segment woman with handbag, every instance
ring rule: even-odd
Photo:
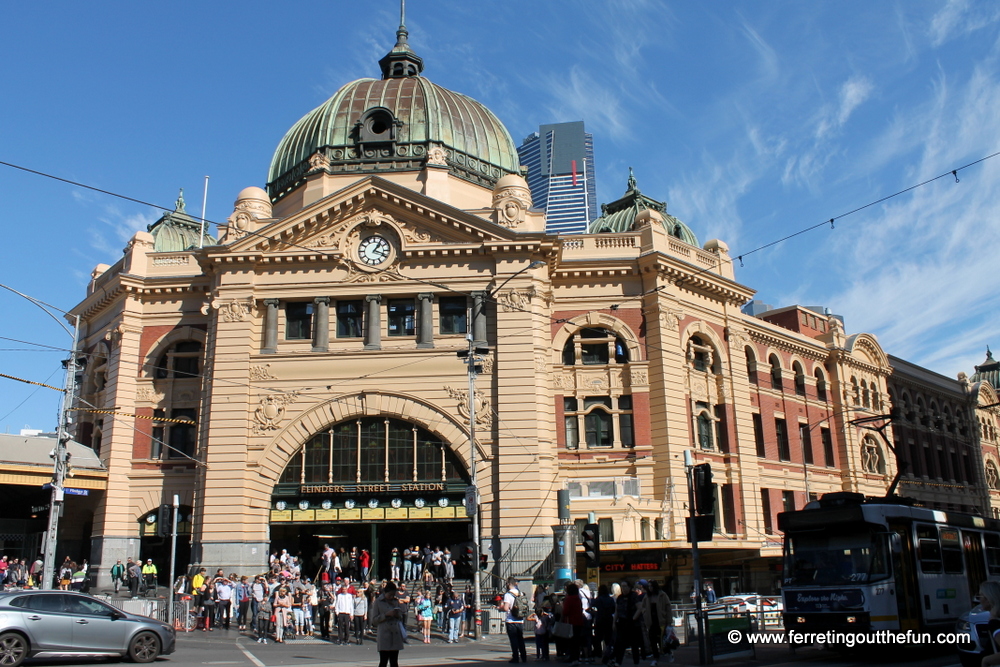
[[[385,584],[382,594],[375,601],[371,617],[372,624],[377,628],[377,647],[380,657],[379,667],[398,667],[398,654],[404,647],[402,613],[399,602],[396,597],[397,588],[395,583],[390,581]]]
[[[289,617],[291,613],[292,601],[292,597],[286,587],[283,586],[276,591],[273,604],[276,643],[284,643],[284,630],[289,621]]]
[[[216,607],[215,588],[215,579],[207,579],[201,587],[200,592],[201,602],[202,608],[203,624],[202,630],[206,632],[213,631]]]

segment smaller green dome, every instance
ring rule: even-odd
[[[205,245],[217,245],[217,240],[206,232],[202,244],[201,237],[202,223],[200,219],[195,219],[186,212],[182,188],[175,204],[175,211],[167,212],[157,221],[149,225],[147,229],[154,238],[154,252],[178,252],[185,251]]]
[[[667,204],[652,199],[642,194],[637,187],[635,178],[630,167],[627,189],[623,197],[613,202],[601,205],[602,215],[589,223],[588,233],[612,233],[632,231],[638,214],[645,210],[654,210],[661,214],[667,233],[693,246],[700,247],[697,237],[686,224],[666,212]]]
[[[996,389],[1000,389],[1000,362],[994,359],[991,351],[988,346],[986,359],[982,364],[975,367],[976,372],[972,375],[970,379],[973,383],[977,382],[986,381]]]

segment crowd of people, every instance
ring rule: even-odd
[[[520,591],[516,579],[507,581],[508,590],[496,603],[505,614],[505,623],[512,653],[511,663],[527,662],[526,638],[534,638],[535,661],[550,661],[550,646],[554,642],[556,656],[571,665],[598,663],[613,667],[624,664],[626,652],[630,652],[632,664],[638,665],[644,657],[650,658],[650,666],[655,667],[661,659],[674,662],[673,652],[678,644],[673,628],[673,611],[669,598],[656,581],[640,580],[634,584],[628,581],[599,585],[596,594],[580,580],[568,583],[561,592],[550,592],[546,586],[538,587],[530,600],[528,593]]]

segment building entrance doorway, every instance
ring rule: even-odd
[[[454,559],[460,562],[461,548],[470,541],[468,521],[415,522],[378,523],[271,525],[271,553],[280,553],[283,549],[300,559],[303,575],[315,580],[320,573],[322,564],[321,554],[327,544],[337,551],[345,571],[350,570],[350,554],[354,548],[359,554],[366,549],[372,557],[368,578],[385,579],[390,578],[390,556],[393,548],[397,548],[401,557],[406,549],[414,546],[449,549]],[[456,565],[456,577],[468,578],[469,574]],[[350,575],[355,579],[360,579],[363,573],[357,572]],[[400,567],[402,577],[403,567],[401,562]]]
[[[459,561],[458,547],[470,541],[469,527],[472,523],[463,505],[469,476],[452,447],[429,431],[404,420],[380,416],[369,416],[340,422],[315,434],[290,458],[272,491],[270,522],[270,549],[280,554],[283,549],[300,558],[304,575],[313,578],[319,573],[324,543],[336,549],[349,568],[351,548],[367,549],[372,558],[370,575],[381,579],[390,577],[389,557],[394,546],[402,553],[409,546],[449,547]]]

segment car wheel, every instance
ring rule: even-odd
[[[14,632],[0,634],[0,666],[5,667],[18,667],[23,661],[27,655],[28,649],[28,642],[23,636]]]
[[[160,640],[153,632],[142,632],[133,637],[129,644],[128,655],[131,660],[138,663],[148,663],[154,661],[160,652]]]

